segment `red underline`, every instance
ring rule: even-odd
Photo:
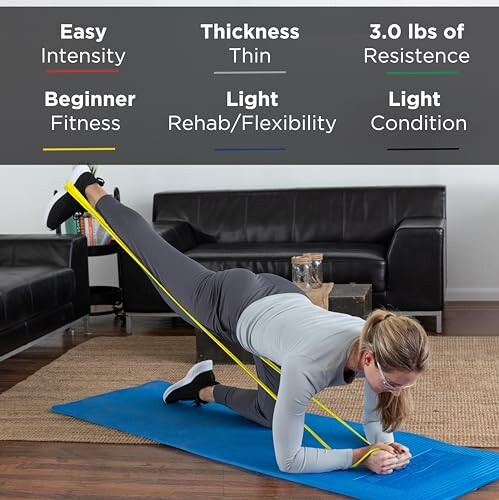
[[[118,73],[120,69],[47,69],[46,72],[49,73]]]

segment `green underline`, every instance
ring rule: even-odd
[[[461,71],[387,71],[386,74],[389,75],[459,75]]]

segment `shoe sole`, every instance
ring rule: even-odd
[[[195,377],[202,373],[213,370],[213,364],[212,360],[205,360],[198,363],[191,367],[185,376],[185,377],[180,380],[166,389],[163,394],[163,400],[165,404],[169,404],[166,401],[167,397],[174,391],[179,388],[189,384],[193,381]]]
[[[43,221],[46,227],[46,222],[51,211],[54,206],[61,198],[67,194],[65,190],[56,192],[50,200],[46,208]],[[85,165],[77,165],[72,171],[68,181],[75,184],[78,179],[82,174],[86,172],[90,172],[89,166]],[[50,230],[55,230],[54,228]]]
[[[54,206],[59,200],[61,198],[66,194],[66,191],[57,191],[52,197],[46,207],[44,216],[43,220],[44,222],[44,226],[47,226],[46,222],[47,222],[49,214]]]

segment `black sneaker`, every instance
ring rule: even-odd
[[[212,360],[206,360],[196,364],[191,367],[183,379],[172,385],[163,393],[163,401],[168,404],[174,403],[178,401],[191,400],[195,401],[195,406],[199,406],[202,404],[207,404],[207,402],[200,399],[199,395],[199,391],[204,388],[210,386],[217,385],[213,371],[213,364]]]
[[[62,224],[69,218],[76,213],[83,212],[82,208],[76,200],[68,193],[63,190],[54,194],[47,206],[45,216],[46,225],[49,229],[54,230]],[[68,180],[73,183],[78,190],[85,196],[85,188],[89,185],[97,182],[100,186],[104,185],[104,181],[99,178],[95,178],[87,165],[79,165],[74,168],[70,177]]]

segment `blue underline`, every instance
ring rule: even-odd
[[[288,149],[283,147],[265,148],[260,148],[254,147],[256,148],[214,148],[214,151],[221,151],[219,152],[226,151],[285,151]]]

